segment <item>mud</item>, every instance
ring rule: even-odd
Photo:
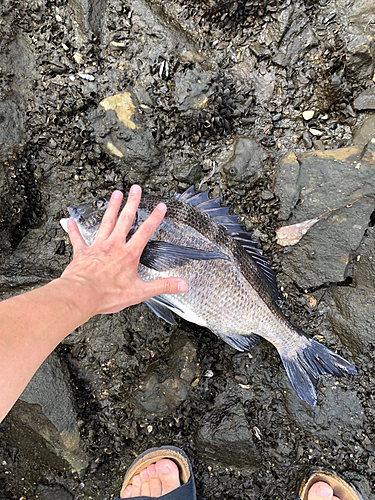
[[[114,315],[96,317],[75,331],[57,349],[47,385],[39,372],[25,394],[0,427],[0,499],[112,499],[118,494],[123,475],[135,456],[148,447],[170,443],[182,447],[192,461],[199,498],[283,499],[292,497],[302,473],[312,465],[336,470],[354,483],[366,499],[375,499],[375,428],[373,236],[374,215],[373,180],[375,20],[372,0],[271,1],[122,1],[8,0],[0,5],[0,238],[0,290],[3,299],[58,277],[71,258],[71,246],[58,221],[67,216],[66,207],[109,192],[116,187],[126,191],[132,182],[139,182],[144,190],[168,197],[191,186],[221,196],[260,243],[277,275],[285,315],[295,324],[356,364],[359,375],[344,380],[326,376],[320,383],[318,405],[311,409],[293,392],[275,349],[262,340],[249,354],[236,352],[208,331],[180,320],[175,328],[164,324],[142,304]],[[296,247],[282,248],[276,244],[276,228],[322,215],[302,194],[306,187],[327,206],[329,217],[314,226]],[[328,180],[339,183],[347,197],[332,207]],[[74,439],[66,440],[65,428],[73,429]],[[347,150],[356,149],[355,162]],[[320,256],[315,267],[313,250]]]

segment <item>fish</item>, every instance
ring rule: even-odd
[[[142,252],[137,272],[143,280],[149,280],[177,276],[185,279],[189,285],[189,290],[181,294],[158,295],[144,302],[159,317],[171,324],[176,324],[173,313],[188,321],[209,329],[225,342],[238,351],[250,351],[261,337],[271,343],[276,348],[291,383],[300,398],[313,407],[317,401],[317,387],[319,376],[329,374],[341,377],[357,373],[356,368],[348,361],[291,324],[283,314],[280,303],[276,276],[263,253],[236,215],[230,215],[229,208],[221,206],[221,198],[209,199],[209,190],[195,194],[194,186],[170,199],[164,199],[152,194],[143,195],[129,234],[128,239],[161,201],[167,205],[166,215]],[[110,197],[101,197],[80,205],[68,207],[70,218],[75,220],[85,242],[89,245],[94,241]],[[62,227],[67,230],[67,218],[61,220]]]

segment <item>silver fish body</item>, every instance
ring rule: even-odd
[[[250,236],[237,221],[237,217],[228,215],[228,209],[220,207],[220,200],[209,200],[207,192],[196,195],[191,187],[177,199],[163,200],[155,196],[143,196],[133,226],[133,232],[146,218],[161,200],[167,204],[168,209],[164,219],[143,252],[138,269],[140,276],[145,280],[176,276],[184,278],[189,284],[189,290],[182,294],[157,296],[145,302],[159,317],[171,323],[175,322],[171,311],[187,320],[209,329],[230,345],[240,351],[249,350],[260,336],[273,344],[278,351],[291,382],[301,399],[313,406],[316,402],[316,388],[318,376],[329,373],[338,376],[357,373],[354,366],[337,354],[310,338],[290,324],[283,315],[278,305],[277,283],[274,273]],[[91,244],[96,235],[108,201],[104,197],[79,206],[69,208],[70,216],[75,219],[86,242]]]

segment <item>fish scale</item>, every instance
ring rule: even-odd
[[[172,200],[165,200],[153,195],[147,195],[142,198],[130,234],[134,232],[160,201],[167,204],[167,213],[142,253],[138,271],[143,280],[150,280],[175,276],[184,278],[190,286],[186,293],[153,297],[145,302],[158,316],[170,323],[176,324],[172,312],[189,321],[208,328],[235,349],[242,351],[250,350],[260,336],[273,344],[277,349],[292,385],[301,399],[311,405],[317,404],[316,388],[319,375],[332,374],[339,377],[357,373],[355,367],[349,362],[289,323],[279,307],[276,277],[262,253],[241,224],[237,224],[237,217],[228,215],[228,209],[220,207],[220,199],[209,200],[208,192],[196,194],[192,186],[184,193]],[[90,245],[97,234],[109,198],[100,198],[69,209],[70,217],[74,219],[85,241]],[[66,218],[60,222],[66,230]]]

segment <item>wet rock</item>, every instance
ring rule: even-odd
[[[19,33],[9,45],[6,51],[0,52],[0,67],[2,72],[9,75],[6,87],[0,89],[0,142],[1,146],[0,155],[0,160],[4,160],[15,151],[21,150],[25,139],[25,129],[27,101],[30,98],[33,85],[37,77],[35,56],[31,46],[24,34]]]
[[[107,0],[69,0],[69,5],[73,12],[74,19],[78,25],[80,34],[85,39],[93,35],[99,38],[102,36],[102,28],[104,20],[107,3]]]
[[[354,134],[352,142],[354,144],[365,144],[373,138],[375,138],[375,114],[372,114],[365,119],[357,130]]]
[[[185,73],[176,75],[175,78],[175,93],[174,98],[178,107],[181,111],[185,111],[201,109],[205,108],[207,105],[209,97],[214,92],[211,86],[211,82],[213,75],[211,72],[204,72],[196,70],[187,70]]]
[[[348,431],[350,428],[354,431],[362,426],[364,412],[360,401],[356,394],[344,388],[342,380],[338,383],[333,377],[324,378],[320,390],[322,399],[322,403],[314,407],[310,407],[302,402],[296,395],[293,395],[291,390],[287,387],[288,396],[285,400],[286,410],[290,418],[295,421],[298,427],[308,428],[312,435],[317,439],[329,439],[334,437],[339,440],[343,433]]]
[[[173,177],[178,181],[187,183],[191,185],[195,184],[197,182],[201,179],[202,175],[202,167],[195,161],[191,162],[183,162],[175,164],[173,168]]]
[[[62,486],[58,485],[45,485],[39,484],[37,488],[37,498],[40,500],[73,500],[75,497]]]
[[[187,397],[191,389],[191,383],[199,376],[199,369],[197,364],[196,351],[196,347],[181,334],[177,334],[172,340],[169,353],[164,360],[160,359],[152,364],[148,373],[143,381],[139,384],[139,389],[134,396],[134,401],[138,408],[138,412],[148,417],[151,415],[167,415],[174,411]]]
[[[300,165],[296,156],[292,151],[282,157],[279,163],[275,188],[275,193],[280,199],[279,219],[284,220],[282,221],[288,220],[292,213],[293,209],[297,204],[299,197],[299,191],[295,189],[296,184],[297,184],[300,171]]]
[[[274,63],[284,67],[289,65],[292,66],[298,62],[303,56],[307,52],[318,44],[318,40],[311,26],[308,22],[306,14],[303,8],[298,5],[291,5],[281,13],[279,15],[279,19],[278,34],[275,41],[279,38],[280,40],[277,47],[278,50],[273,59]],[[275,34],[272,31],[268,34],[273,38]]]
[[[245,137],[237,137],[234,144],[234,152],[232,157],[224,167],[224,170],[230,185],[238,183],[245,183],[247,188],[249,189],[261,178],[264,167],[264,162],[267,158],[267,154],[264,148],[253,139]]]
[[[77,415],[74,397],[68,382],[69,378],[67,373],[56,354],[52,353],[37,371],[8,415],[7,420],[11,430],[11,435],[18,448],[26,455],[31,454],[30,458],[34,457],[34,453],[38,453],[41,462],[53,464],[58,467],[70,468],[80,471],[88,466],[82,449],[80,436],[77,424]]]
[[[353,104],[354,108],[360,111],[367,110],[375,110],[375,91],[374,89],[370,89],[368,90],[363,92],[355,99]]]
[[[353,75],[354,78],[361,82],[365,82],[372,77],[372,73],[375,61],[375,52],[374,33],[371,37],[367,32],[368,28],[365,23],[364,25],[360,25],[360,31],[364,34],[359,34],[353,37],[350,37],[347,44],[347,48],[349,53],[347,64],[347,70],[349,75]]]
[[[142,126],[140,115],[138,111],[139,104],[134,94],[131,91],[111,96],[100,102],[98,111],[90,115],[95,135],[97,141],[107,153],[119,159],[131,177],[133,170],[144,176],[148,174],[153,167],[159,165],[161,158],[161,154],[150,131]]]
[[[334,331],[340,332],[340,336],[344,338],[345,345],[353,352],[358,354],[363,353],[370,349],[373,342],[375,318],[375,311],[372,305],[375,292],[374,275],[375,277],[375,228],[369,228],[360,245],[356,252],[356,256],[354,260],[353,279],[355,287],[337,287],[330,289],[329,293],[324,302],[328,307],[328,314],[327,318],[330,322]]]
[[[215,402],[214,410],[205,416],[201,426],[195,438],[195,445],[197,449],[205,458],[226,467],[233,467],[240,470],[253,471],[259,467],[261,462],[258,449],[253,441],[252,434],[245,414],[243,406],[239,403],[228,401],[222,401],[222,398]]]
[[[328,151],[317,151],[301,155],[298,159],[299,168],[294,157],[287,157],[282,163],[277,175],[275,192],[281,199],[280,219],[289,216],[288,225],[316,218],[320,219],[294,247],[290,247],[283,257],[283,270],[303,289],[329,282],[342,282],[350,271],[348,267],[352,254],[358,247],[369,222],[373,209],[372,199],[375,194],[373,151],[375,144],[369,143],[367,147],[359,146]]]
[[[312,141],[311,136],[308,131],[304,131],[302,136],[302,140],[304,145],[306,149],[311,149],[313,144]]]

